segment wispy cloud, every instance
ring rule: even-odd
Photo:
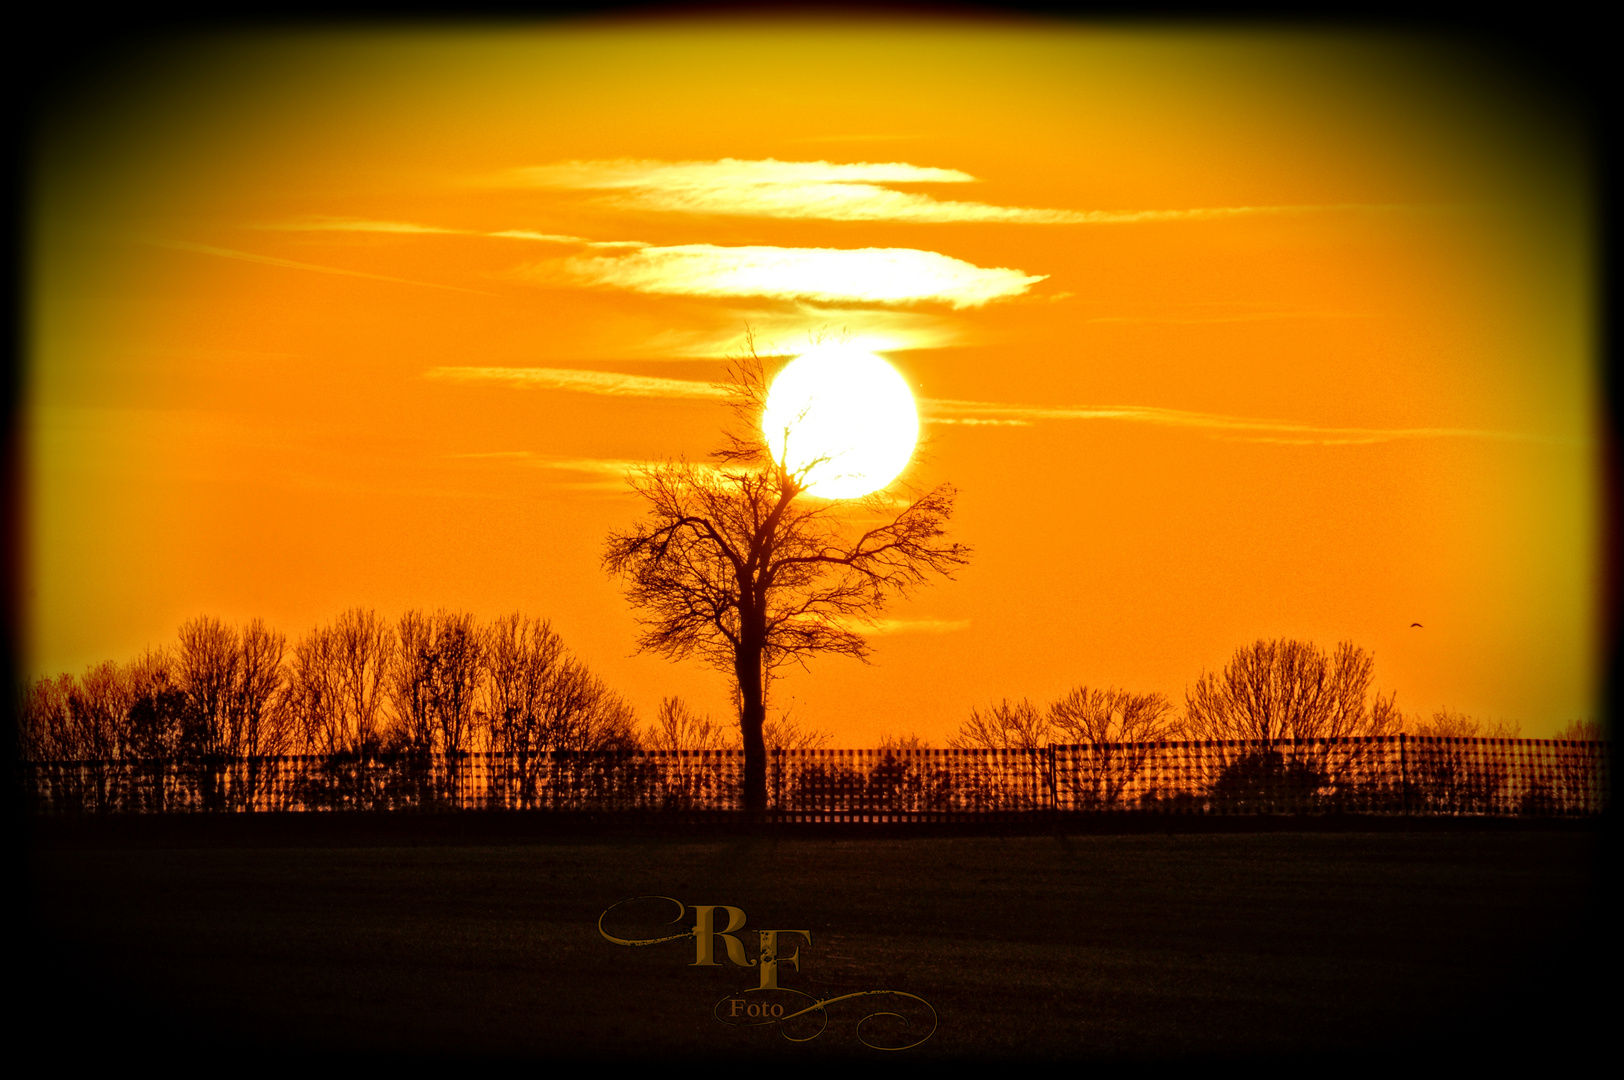
[[[464,230],[425,225],[415,223],[334,217],[317,217],[294,221],[273,223],[259,226],[264,229],[280,231],[332,231],[395,234],[462,234]]]
[[[521,229],[492,231],[459,229],[415,223],[332,217],[318,217],[293,221],[264,224],[256,227],[267,230],[305,232],[348,232],[382,234],[470,236],[519,240],[602,249],[635,249],[649,246],[648,242],[631,240],[596,241],[572,235],[547,233]]]
[[[1522,433],[1455,427],[1376,428],[1323,426],[1287,421],[1259,419],[1141,406],[1116,406],[1085,408],[1052,408],[924,398],[920,403],[925,423],[1022,426],[1045,420],[1114,420],[1204,431],[1230,440],[1302,445],[1361,445],[1413,439],[1452,438],[1546,442],[1562,440]]]
[[[575,256],[540,264],[520,272],[536,282],[620,288],[647,293],[720,297],[751,296],[829,303],[905,304],[924,301],[943,302],[956,308],[977,307],[994,300],[1020,295],[1046,277],[1006,268],[985,268],[932,251],[902,248],[839,249],[766,247],[725,247],[702,244],[645,248],[620,256]]]
[[[681,462],[608,458],[561,458],[529,451],[457,452],[446,456],[451,459],[530,468],[566,474],[574,474],[585,479],[555,481],[552,485],[580,490],[631,492],[630,482],[640,476],[672,468],[681,469],[705,481],[716,482],[730,476],[727,471],[709,463]]]
[[[602,458],[556,458],[530,451],[456,452],[446,456],[455,460],[479,460],[524,465],[539,468],[614,477],[619,480],[647,466],[647,462],[624,459]]]
[[[996,222],[1042,224],[1101,224],[1213,219],[1260,214],[1296,213],[1343,209],[1388,209],[1360,204],[1316,206],[1251,206],[1162,209],[1074,210],[1009,207],[979,202],[939,200],[928,194],[895,190],[887,184],[966,184],[978,178],[959,170],[918,166],[907,163],[841,163],[727,159],[677,162],[621,159],[566,162],[511,171],[508,181],[525,186],[603,192],[610,201],[632,208],[687,213],[856,221],[963,222]]]
[[[608,458],[558,458],[527,451],[486,452],[458,453],[446,455],[451,459],[537,469],[568,475],[573,474],[573,479],[561,478],[546,482],[546,486],[564,488],[577,491],[629,493],[628,477],[648,466],[647,462]]]
[[[484,295],[484,291],[449,285],[419,281],[288,260],[230,249],[170,240],[148,240],[151,244],[176,250],[229,258],[287,268],[405,284],[422,287]]]
[[[861,631],[870,635],[878,635],[902,633],[924,633],[939,634],[967,630],[971,624],[970,620],[890,619],[880,619],[861,627]]]
[[[719,305],[696,315],[704,320],[704,328],[662,328],[637,341],[616,342],[613,355],[604,355],[605,360],[639,359],[662,360],[706,358],[719,359],[739,354],[744,346],[739,327],[752,327],[760,355],[795,355],[832,336],[853,347],[882,354],[906,350],[943,348],[973,339],[973,331],[963,320],[945,312],[875,308],[845,308],[834,314],[828,308],[800,302],[764,304]]]
[[[570,391],[604,396],[689,399],[713,399],[727,397],[727,390],[714,383],[589,370],[513,367],[467,367],[443,366],[430,369],[423,377],[434,380],[463,383],[495,383],[522,388]]]
[[[941,634],[967,630],[971,624],[970,620],[908,619],[886,618],[851,618],[837,621],[843,628],[869,636],[909,633]]]

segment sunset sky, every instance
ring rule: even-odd
[[[51,675],[169,643],[189,617],[262,618],[293,639],[356,604],[394,618],[409,607],[548,617],[570,647],[649,719],[667,693],[723,717],[729,684],[720,672],[633,653],[636,615],[600,565],[606,536],[643,512],[622,477],[638,463],[707,456],[728,416],[711,385],[746,338],[793,356],[815,338],[844,336],[895,365],[918,399],[923,443],[904,480],[959,488],[953,536],[975,550],[958,576],[892,607],[875,630],[873,665],[825,657],[774,686],[774,708],[850,747],[913,731],[940,747],[975,707],[1006,696],[1047,701],[1082,683],[1171,696],[1260,636],[1354,642],[1375,653],[1377,684],[1409,714],[1449,708],[1547,738],[1573,719],[1596,717],[1598,513],[1593,197],[1579,128],[1541,84],[1446,43],[1409,38],[1010,22],[740,22],[691,20],[274,31],[167,39],[60,90],[37,143],[27,304],[25,671]]]

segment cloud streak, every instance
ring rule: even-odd
[[[148,240],[155,246],[194,253],[212,255],[285,268],[362,278],[479,295],[490,295],[484,291],[454,286],[413,280],[300,262],[218,247],[171,240]]]
[[[1481,429],[1445,427],[1381,428],[1321,426],[1288,421],[1249,418],[1143,406],[1114,406],[1083,408],[1049,408],[942,399],[922,399],[920,403],[925,423],[1001,426],[1027,426],[1042,420],[1113,420],[1201,431],[1232,440],[1297,445],[1363,445],[1413,439],[1458,438],[1504,441],[1561,441],[1529,434]]]
[[[443,366],[430,369],[423,376],[428,379],[466,384],[493,383],[526,389],[559,390],[604,396],[677,399],[720,399],[728,396],[728,390],[713,383],[588,370],[514,367],[473,367]]]
[[[941,634],[961,631],[969,629],[971,624],[969,620],[893,619],[879,619],[869,623],[857,624],[852,628],[869,636],[903,633],[920,633]]]
[[[598,241],[567,234],[553,234],[520,229],[493,231],[459,229],[413,223],[349,218],[319,217],[303,220],[262,225],[258,228],[277,231],[312,232],[350,232],[380,234],[469,236],[504,239],[513,239],[601,249],[636,249],[650,246],[647,242],[634,240]]]
[[[940,200],[928,194],[894,190],[889,184],[967,184],[978,179],[962,171],[899,163],[850,163],[726,159],[677,162],[626,159],[566,162],[512,171],[508,181],[522,186],[600,192],[613,204],[628,208],[681,213],[855,221],[888,221],[925,223],[990,222],[1033,224],[1109,224],[1220,219],[1241,216],[1357,209],[1402,209],[1364,204],[1309,206],[1253,206],[1134,210],[1071,210],[1009,207],[980,202]]]
[[[830,249],[826,248],[732,247],[699,244],[663,247],[647,247],[619,256],[576,256],[541,264],[521,272],[521,276],[540,283],[617,288],[646,293],[714,297],[759,297],[827,303],[906,304],[920,302],[942,302],[960,310],[1019,295],[1046,277],[1006,268],[985,268],[935,252],[903,248]]]

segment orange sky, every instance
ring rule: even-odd
[[[28,461],[25,668],[37,675],[130,658],[197,614],[264,619],[294,637],[352,605],[540,614],[647,719],[665,693],[726,714],[724,676],[632,652],[635,616],[598,565],[605,536],[642,512],[619,478],[629,463],[707,454],[726,415],[703,391],[749,326],[786,352],[842,330],[890,360],[914,386],[927,442],[907,478],[961,489],[954,535],[976,551],[967,569],[890,611],[871,666],[829,657],[775,686],[775,704],[848,746],[911,730],[941,746],[974,706],[1002,696],[1049,699],[1082,682],[1173,696],[1258,636],[1353,641],[1375,652],[1378,683],[1412,713],[1450,708],[1543,735],[1594,714],[1597,514],[1591,215],[1583,141],[1539,89],[1470,55],[1412,39],[1031,24],[622,22],[507,29],[368,29],[178,39],[113,67],[50,115],[36,157],[26,410]]]

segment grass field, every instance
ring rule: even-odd
[[[1531,1053],[1555,1066],[1601,1040],[1601,1012],[1587,983],[1597,964],[1596,833],[1288,833],[846,839],[746,836],[324,846],[36,846],[29,871],[36,905],[20,982],[34,990],[21,1016],[23,1038],[113,1057],[222,1052],[239,1062],[322,1054],[509,1059],[606,1058],[742,1058],[786,1065],[855,1058],[895,1065],[946,1057],[1198,1061],[1262,1058],[1311,1067]],[[876,989],[902,990],[928,1000],[940,1023],[923,1045],[893,1054],[867,1049],[853,1037],[865,1000],[832,1004],[827,1030],[807,1043],[788,1042],[775,1027],[727,1027],[710,1015],[715,1002],[757,982],[755,970],[695,967],[692,940],[628,949],[599,936],[597,916],[615,902],[647,893],[744,909],[750,956],[756,928],[809,929],[798,972],[783,964],[779,983],[820,997]],[[645,903],[614,916],[629,938]],[[879,1018],[864,1033],[908,1041]]]

